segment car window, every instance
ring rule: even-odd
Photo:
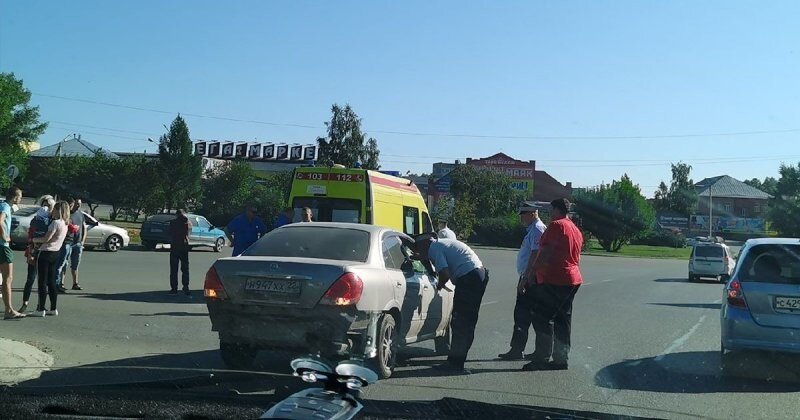
[[[208,228],[212,225],[203,217],[197,217],[197,226],[203,228]]]
[[[746,252],[742,266],[739,272],[739,280],[745,282],[800,284],[800,245],[775,244],[755,245]]]
[[[393,269],[400,270],[406,258],[402,248],[403,247],[402,243],[398,237],[393,235],[391,235],[384,238],[382,244],[382,253],[385,266],[388,269]]]
[[[722,258],[724,254],[723,248],[718,246],[699,246],[695,248],[694,253],[696,257],[709,258]]]
[[[370,234],[364,231],[352,229],[316,226],[310,224],[305,226],[288,226],[284,228],[274,230],[264,236],[244,252],[244,256],[294,257],[366,262],[369,254],[370,246]]]

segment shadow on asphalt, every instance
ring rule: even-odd
[[[208,313],[201,313],[179,312],[160,312],[162,313],[144,314],[131,314],[131,316],[138,317],[143,317],[164,316],[188,317],[208,317]]]
[[[111,301],[124,301],[148,303],[168,303],[191,304],[204,304],[205,301],[202,295],[202,291],[193,291],[192,297],[187,297],[181,292],[177,295],[169,295],[167,290],[160,290],[156,291],[133,292],[115,293],[69,293],[72,295],[79,296],[83,298],[88,298]]]
[[[731,376],[722,377],[720,369],[719,352],[713,351],[704,352],[687,352],[670,354],[653,358],[630,360],[605,367],[596,374],[595,381],[598,386],[611,389],[686,394],[729,393],[777,393],[800,392],[800,369],[797,356],[777,355],[767,353],[751,352],[738,355],[741,368]]]
[[[722,285],[722,283],[714,279],[710,278],[702,278],[698,280],[691,282],[686,278],[662,278],[653,280],[654,282],[665,283],[682,283],[705,284],[711,284]]]
[[[688,279],[686,278],[661,278],[659,279],[652,280],[655,282],[664,283],[688,283]]]
[[[682,308],[688,308],[707,309],[718,310],[722,307],[720,303],[649,303],[650,305],[667,306]]]

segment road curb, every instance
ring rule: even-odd
[[[26,381],[39,378],[43,371],[48,370],[53,366],[54,361],[52,356],[31,345],[21,342],[3,338],[0,338],[0,378],[0,385],[14,385]]]

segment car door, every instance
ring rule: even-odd
[[[206,245],[202,233],[203,230],[200,226],[200,221],[198,216],[194,215],[189,215],[188,218],[192,225],[189,241],[192,246]],[[207,231],[207,227],[205,230]]]
[[[96,247],[102,245],[104,240],[104,235],[101,228],[99,228],[100,223],[94,218],[90,215],[84,212],[83,214],[86,227],[86,240],[85,245],[92,247]]]
[[[417,341],[422,322],[421,300],[422,292],[422,284],[419,277],[414,272],[413,268],[409,269],[403,249],[403,245],[397,234],[389,233],[382,238],[383,259],[387,274],[395,287],[395,299],[400,302],[401,322],[399,327],[400,336],[404,338],[406,343],[412,343]]]
[[[418,335],[419,340],[423,340],[433,338],[438,330],[442,320],[443,308],[443,297],[439,294],[443,291],[437,291],[437,281],[434,277],[432,272],[420,261],[415,261],[411,259],[413,252],[413,243],[411,238],[401,238],[403,245],[402,249],[405,256],[406,260],[411,262],[410,266],[416,280],[420,285],[420,329]]]
[[[211,225],[206,218],[201,216],[196,217],[199,234],[202,242],[206,245],[212,246],[216,238],[214,233],[211,230]]]

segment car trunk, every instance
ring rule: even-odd
[[[349,265],[359,265],[363,263],[342,261],[289,257],[243,257],[219,259],[214,266],[227,295],[231,303],[294,307],[307,309],[315,306],[334,282],[344,273]]]

